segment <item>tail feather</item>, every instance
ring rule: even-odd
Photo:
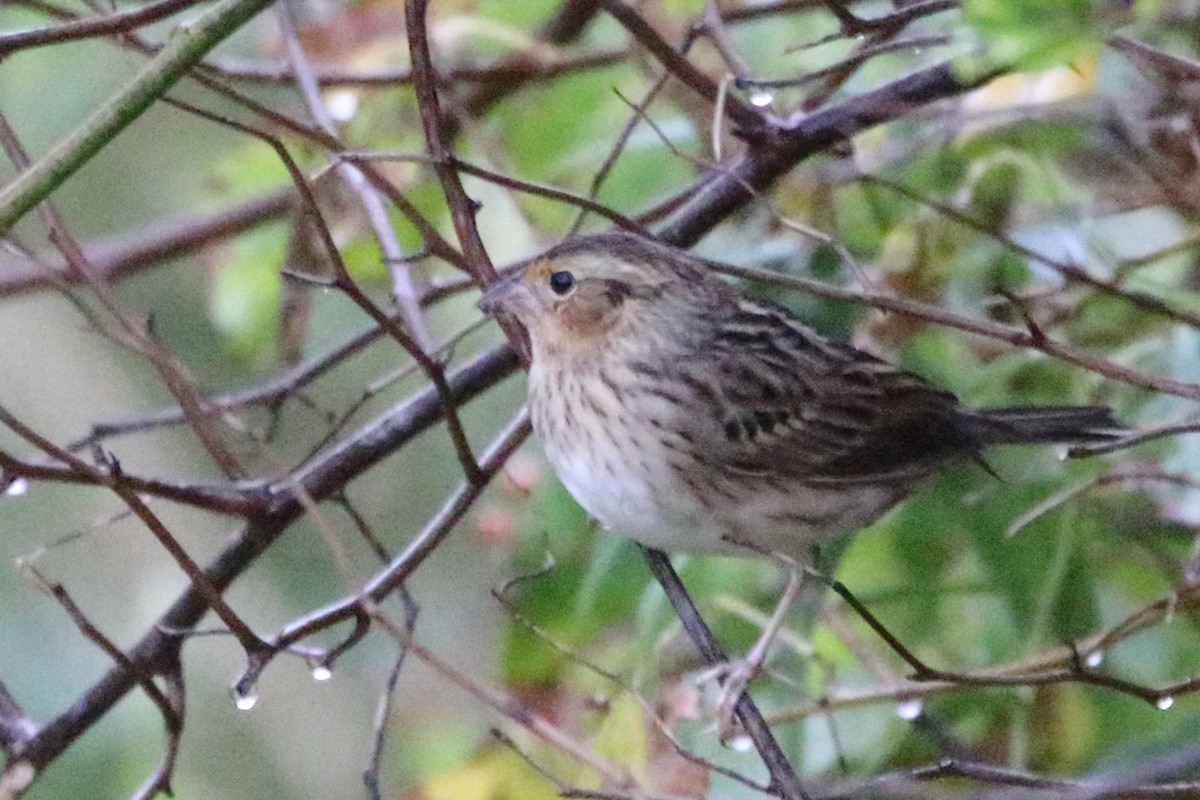
[[[1070,443],[1083,444],[1110,441],[1127,434],[1129,429],[1114,418],[1110,409],[1101,406],[1019,407],[971,410],[967,417],[969,432],[981,445],[1035,443]]]

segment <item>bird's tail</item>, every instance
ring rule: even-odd
[[[1033,443],[1059,443],[1078,444],[1099,443],[1113,440],[1128,434],[1129,429],[1113,418],[1111,410],[1103,406],[1018,407],[972,410],[969,414],[969,431],[981,445]]]

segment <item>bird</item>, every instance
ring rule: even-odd
[[[1112,440],[1125,430],[1105,406],[969,408],[944,389],[850,345],[822,336],[784,308],[719,277],[707,261],[649,238],[626,232],[608,232],[567,239],[487,288],[477,305],[486,315],[515,317],[527,330],[532,348],[527,390],[531,419],[549,462],[568,491],[599,524],[650,547],[678,553],[766,554],[804,561],[817,549],[873,522],[950,462],[982,459],[982,450],[993,445],[1063,443],[1077,445]]]

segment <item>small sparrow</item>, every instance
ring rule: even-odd
[[[533,425],[558,476],[575,499],[604,526],[653,547],[676,552],[775,553],[806,562],[813,549],[874,521],[948,460],[978,458],[982,448],[996,444],[1097,442],[1115,438],[1124,430],[1105,407],[965,408],[953,395],[853,347],[824,338],[775,304],[752,296],[716,276],[701,259],[626,232],[576,238],[551,249],[518,273],[489,287],[477,306],[488,315],[514,315],[528,330],[533,351],[528,390]]]

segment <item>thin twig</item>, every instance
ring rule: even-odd
[[[163,761],[155,771],[147,785],[151,790],[150,797],[160,792],[171,794],[170,781],[184,724],[184,707],[182,695],[176,694],[175,687],[169,687],[170,696],[162,692],[152,679],[152,674],[140,671],[113,642],[91,622],[75,602],[62,584],[48,580],[31,565],[26,564],[23,570],[59,603],[83,635],[112,659],[118,666],[127,670],[136,677],[138,684],[158,709],[163,721],[167,736],[167,746]],[[178,661],[173,659],[161,664],[156,664],[153,668],[155,672],[163,675],[180,674]]]
[[[466,194],[453,161],[453,154],[445,139],[445,121],[441,112],[435,72],[430,52],[426,22],[428,0],[405,0],[405,13],[410,55],[413,67],[414,84],[425,141],[449,207],[451,216],[468,269],[479,285],[487,286],[496,280],[496,273],[475,224],[476,202]],[[528,345],[524,332],[515,322],[505,320],[500,324],[511,345],[524,363],[529,361]]]
[[[24,743],[37,734],[38,725],[27,715],[2,681],[0,681],[0,748],[9,760],[21,749]]]
[[[24,49],[40,47],[63,42],[111,35],[130,31],[166,18],[207,0],[158,0],[136,8],[95,18],[81,18],[57,25],[22,31],[0,32],[0,58]]]
[[[718,84],[695,67],[655,31],[638,12],[621,0],[597,0],[600,6],[618,21],[630,34],[657,59],[669,73],[710,103],[716,103],[719,92]],[[737,127],[736,131],[740,136],[758,139],[767,126],[765,116],[736,97],[726,97],[725,110]]]
[[[337,171],[344,182],[358,197],[376,239],[384,262],[393,278],[393,295],[408,329],[417,345],[427,352],[433,350],[433,340],[419,305],[411,274],[380,194],[355,165],[343,162],[338,164]],[[281,28],[297,81],[313,119],[328,136],[337,137],[338,132],[325,104],[297,33],[290,0],[285,0],[276,6]]]
[[[373,724],[373,741],[368,766],[362,775],[370,800],[383,800],[383,795],[380,789],[380,774],[383,764],[383,757],[390,714],[397,684],[408,653],[408,647],[404,640],[398,643],[398,650],[379,700]],[[405,610],[403,633],[408,641],[414,634],[416,621],[418,614],[418,605],[402,587],[400,591]]]
[[[451,156],[451,163],[460,172],[475,176],[494,184],[517,191],[548,198],[577,207],[583,212],[592,212],[612,222],[618,227],[646,236],[650,235],[642,225],[618,212],[591,199],[554,187],[517,179]],[[432,157],[422,154],[385,152],[344,153],[339,157],[352,163],[379,161],[402,161],[422,163],[433,163]]]
[[[391,318],[376,306],[351,277],[328,228],[323,222],[319,207],[306,178],[286,148],[278,138],[256,128],[224,118],[178,100],[170,100],[171,103],[196,115],[254,136],[272,147],[289,173],[300,195],[305,211],[313,222],[325,252],[334,268],[332,286],[342,292],[385,331],[420,365],[445,403],[444,411],[448,430],[461,466],[470,481],[482,481],[482,474],[473,455],[453,402],[443,366],[437,362],[404,330]]]
[[[753,742],[771,777],[771,790],[786,800],[808,800],[809,796],[800,781],[792,765],[782,750],[762,715],[748,693],[742,692],[734,705],[734,712]],[[658,550],[639,545],[654,576],[658,580],[686,630],[704,659],[712,666],[722,666],[728,664],[728,659],[709,629],[675,571],[666,554]]]
[[[814,570],[808,570],[811,574],[826,582],[901,659],[914,670],[909,680],[945,682],[962,685],[985,686],[1027,686],[1078,683],[1102,687],[1135,697],[1160,708],[1170,707],[1175,697],[1200,690],[1200,678],[1185,680],[1165,687],[1153,688],[1089,668],[1079,657],[1079,649],[1074,649],[1057,665],[1040,666],[1028,669],[1009,672],[964,673],[942,670],[928,666],[883,625],[881,621],[839,581],[831,579]],[[1102,650],[1111,643],[1106,640],[1105,644],[1089,645],[1087,652]],[[1182,596],[1176,596],[1171,602],[1182,602]]]
[[[221,619],[235,634],[239,642],[248,654],[261,648],[264,644],[225,602],[219,590],[209,582],[204,573],[163,522],[123,480],[119,463],[114,461],[104,470],[92,467],[41,436],[15,417],[4,407],[0,405],[0,422],[26,441],[78,473],[90,477],[95,484],[105,486],[118,495],[130,510],[149,530],[162,547],[168,552]],[[0,465],[6,456],[0,452]]]
[[[530,431],[528,410],[523,408],[503,430],[484,454],[479,465],[481,480],[463,482],[404,550],[375,575],[356,593],[292,621],[274,638],[258,660],[251,664],[236,684],[240,691],[248,691],[276,653],[283,651],[304,638],[349,619],[358,620],[358,629],[322,661],[328,667],[343,652],[366,633],[364,623],[369,611],[403,586],[405,582],[462,519],[490,480],[503,466],[511,454],[527,437]]]

